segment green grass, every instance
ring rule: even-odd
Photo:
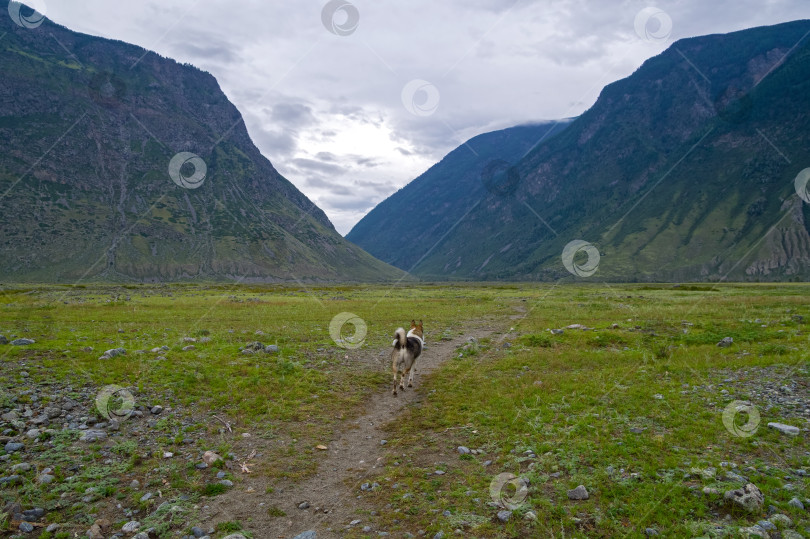
[[[791,497],[810,495],[804,478],[792,476],[793,491],[784,490],[785,476],[809,465],[805,422],[793,409],[771,406],[754,391],[763,381],[796,382],[799,393],[808,387],[808,285],[715,285],[708,287],[609,285],[588,286],[436,284],[400,286],[283,286],[169,285],[5,286],[0,292],[0,335],[35,338],[31,347],[0,346],[0,406],[31,401],[17,390],[24,369],[29,383],[96,389],[108,384],[132,388],[138,405],[195,409],[196,417],[156,416],[152,431],[160,448],[146,451],[130,440],[80,446],[75,433],[58,431],[36,443],[59,481],[44,489],[26,477],[23,485],[0,490],[4,502],[15,496],[25,506],[56,503],[64,493],[68,500],[48,515],[64,523],[107,502],[154,512],[154,500],[139,502],[144,492],[161,489],[164,499],[190,493],[187,512],[160,521],[160,534],[170,535],[175,523],[183,525],[200,495],[214,496],[228,490],[210,477],[224,462],[206,472],[162,458],[163,451],[182,452],[184,437],[199,436],[193,453],[212,450],[225,457],[232,449],[213,414],[258,437],[287,440],[250,462],[254,473],[285,483],[312,475],[319,465],[312,447],[329,439],[345,420],[361,415],[369,397],[389,389],[387,350],[394,329],[416,318],[424,319],[427,345],[461,336],[470,324],[494,329],[490,336],[466,343],[417,388],[425,397],[387,427],[387,466],[378,481],[383,487],[362,495],[378,514],[368,518],[375,528],[397,534],[425,529],[429,536],[459,528],[475,537],[640,537],[649,526],[668,536],[701,536],[715,526],[730,528],[754,524],[760,516],[741,515],[700,492],[705,485],[722,490],[735,485],[695,472],[733,461],[765,493],[766,501],[791,517],[800,531],[810,524],[806,516],[786,504]],[[507,472],[529,479],[530,491],[507,524],[497,522],[489,491],[494,476]],[[731,400],[750,400],[761,412],[761,425],[753,437],[735,438],[723,427],[722,412]],[[343,348],[330,337],[329,322],[342,311],[356,314],[368,326],[365,341],[358,349]],[[789,439],[764,426],[768,421],[780,421],[802,427],[801,436]],[[278,354],[243,354],[239,349],[254,340],[279,346]],[[585,484],[591,499],[568,501],[566,490]],[[98,360],[105,349],[127,348],[126,355]],[[132,491],[128,487],[133,474],[144,477],[142,490]],[[484,450],[486,454],[458,455],[457,445]],[[594,330],[547,331],[580,323]],[[93,501],[73,506],[91,485]],[[728,349],[715,346],[725,336],[735,340]],[[269,516],[285,516],[274,506],[267,509]],[[148,352],[165,344],[167,351]],[[83,467],[67,471],[75,461]]]

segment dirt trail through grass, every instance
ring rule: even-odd
[[[209,508],[202,513],[204,526],[224,520],[238,520],[258,538],[290,538],[306,530],[316,530],[319,539],[339,537],[352,520],[362,520],[355,526],[360,529],[367,523],[363,511],[369,508],[357,498],[363,483],[371,484],[384,465],[384,455],[389,451],[380,441],[386,439],[382,426],[398,419],[401,411],[408,405],[417,405],[424,394],[424,383],[427,375],[453,356],[457,348],[472,338],[479,339],[489,336],[494,330],[489,327],[466,327],[463,335],[448,341],[431,342],[428,336],[426,349],[418,361],[413,388],[407,388],[394,398],[389,388],[370,397],[366,407],[366,413],[359,418],[346,420],[335,430],[335,438],[328,443],[328,449],[321,452],[317,473],[309,478],[281,486],[277,485],[272,493],[267,493],[267,478],[241,475],[244,479],[234,489],[210,501]],[[284,512],[285,516],[272,516],[268,510],[274,507]],[[267,441],[257,441],[252,444],[258,453],[262,452],[261,444]],[[304,501],[310,505],[305,509],[298,508]],[[384,364],[388,364],[386,349]],[[369,354],[380,354],[378,349]]]

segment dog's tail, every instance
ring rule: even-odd
[[[406,347],[407,343],[407,336],[406,331],[402,328],[398,328],[395,333],[395,340],[393,346],[397,349],[401,349]]]

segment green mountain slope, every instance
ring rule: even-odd
[[[210,74],[131,45],[72,32],[47,20],[36,28],[21,27],[8,16],[6,1],[0,1],[0,145],[0,274],[8,280],[69,281],[79,279],[133,280],[234,279],[249,281],[300,280],[380,280],[400,278],[402,272],[379,261],[338,235],[324,213],[276,171],[251,142],[241,117]],[[191,190],[176,184],[169,172],[170,163],[180,151],[200,156],[173,173],[192,182],[204,174],[199,186]]]
[[[475,279],[556,279],[569,276],[560,257],[566,244],[576,239],[595,244],[601,257],[591,280],[788,280],[810,278],[810,211],[794,191],[794,177],[810,164],[807,149],[810,144],[810,21],[797,21],[775,26],[681,40],[640,67],[633,75],[605,87],[595,105],[558,135],[541,144],[514,167],[518,187],[505,193],[483,192],[479,204],[451,230],[443,226],[413,240],[433,250],[412,271],[421,277]]]

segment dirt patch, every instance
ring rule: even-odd
[[[452,356],[457,348],[472,338],[480,339],[489,336],[494,330],[490,328],[476,327],[466,329],[463,335],[451,340],[427,343],[424,353],[418,360],[413,389],[409,388],[394,397],[390,388],[369,398],[364,416],[340,423],[318,462],[318,472],[309,478],[280,487],[276,484],[273,493],[265,493],[269,482],[267,478],[241,475],[242,481],[233,489],[213,499],[200,511],[204,528],[224,520],[238,520],[258,537],[290,538],[306,530],[316,529],[319,539],[341,536],[340,532],[355,519],[364,520],[365,503],[356,498],[362,484],[373,481],[384,465],[384,425],[397,419],[400,412],[408,405],[418,405],[423,396],[423,385],[427,375]],[[253,448],[261,453],[263,440],[253,440]],[[298,507],[303,503],[309,504],[304,510]],[[269,513],[274,508],[275,517]]]

